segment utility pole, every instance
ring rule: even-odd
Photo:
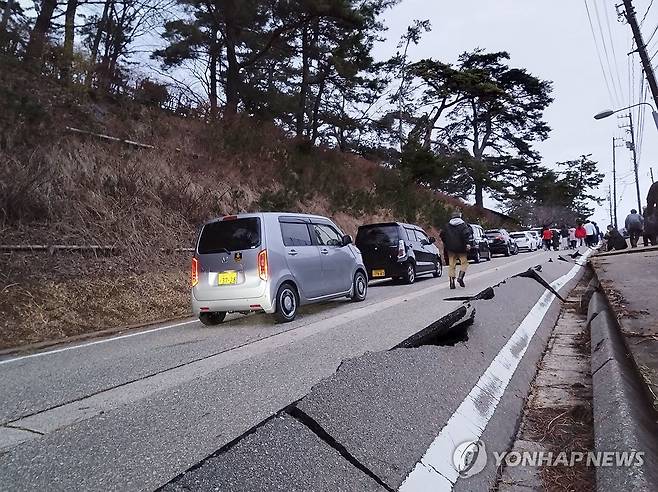
[[[610,224],[614,224],[615,228],[617,228],[617,226],[613,219],[613,209],[611,191],[611,187],[609,184],[608,189],[608,199],[610,218]]]
[[[634,173],[638,206],[638,212],[641,213],[642,208],[641,204],[641,200],[639,184],[639,178],[637,158],[635,142],[633,121],[631,112],[626,115],[629,120],[629,126],[624,126],[621,128],[625,128],[630,132],[631,141],[627,142],[627,146],[632,152]]]
[[[622,140],[622,139],[613,136],[612,143],[612,155],[613,187],[613,194],[612,207],[613,219],[611,223],[613,224],[615,228],[618,228],[617,213],[617,191],[616,168],[616,148],[621,146],[617,145],[617,141]]]
[[[632,4],[632,0],[622,0],[625,8],[623,14],[631,28],[635,41],[637,47],[637,51],[640,57],[644,71],[656,105],[658,108],[658,87],[650,60],[646,50],[646,47],[637,21],[635,9]]]
[[[651,166],[650,168],[650,175],[652,183],[654,182],[653,168]]]

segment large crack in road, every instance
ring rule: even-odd
[[[344,361],[334,375],[314,387],[307,396],[282,410],[274,417],[286,415],[293,417],[307,428],[329,447],[334,450],[352,466],[369,477],[379,486],[385,490],[395,490],[400,486],[405,475],[398,474],[393,480],[377,466],[372,467],[372,462],[349,450],[355,443],[346,443],[334,434],[309,412],[302,409],[308,397],[313,399],[317,388],[324,386],[331,386],[340,375],[350,371],[345,365],[354,364],[361,360],[371,358],[374,354],[368,354],[351,361]],[[475,295],[464,299],[464,304],[448,314],[438,319],[402,342],[388,352],[395,353],[429,345],[437,347],[454,346],[455,342],[468,340],[468,327],[472,325],[476,317],[476,309],[471,305],[472,301],[488,302],[494,300],[496,289],[507,282],[502,282]],[[244,437],[249,436],[255,443],[242,446],[239,453],[243,457],[249,457],[250,446],[261,446],[253,436],[265,425],[277,426],[271,417],[232,442],[230,447],[224,447],[190,470],[180,475],[167,486],[164,490],[199,490],[204,487],[227,485],[224,480],[226,463],[233,463],[235,460],[227,456],[235,445],[242,444]],[[475,408],[479,408],[481,414],[486,414],[489,407],[497,405],[495,382],[491,380],[484,388],[484,392],[475,400]],[[530,279],[547,288],[544,297],[547,295],[560,296],[558,291],[568,280],[556,284],[557,290],[532,269],[535,274],[519,275],[512,277]],[[514,340],[510,348],[511,356],[520,359],[529,343],[531,334],[522,333],[520,337]],[[311,406],[316,415],[326,417],[331,411]],[[449,483],[448,478],[430,463],[424,464]],[[253,483],[254,475],[248,478],[251,487]],[[250,456],[258,464],[258,456]],[[373,461],[380,466],[381,459]],[[541,318],[535,327],[539,328]],[[345,384],[345,377],[340,380]],[[260,479],[268,480],[261,476],[256,481]],[[266,482],[267,486],[275,485]]]

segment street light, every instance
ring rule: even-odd
[[[609,109],[600,112],[594,115],[594,119],[598,120],[606,118],[616,113],[628,110],[632,108],[637,107],[642,105],[646,105],[652,108],[652,113],[655,125],[658,130],[658,113],[650,103],[646,102],[640,102],[640,103],[629,106],[625,108],[615,110]]]

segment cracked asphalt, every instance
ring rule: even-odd
[[[565,274],[574,265],[557,260],[558,253],[538,252],[471,265],[465,290],[448,291],[446,278],[421,278],[412,287],[387,282],[371,285],[366,303],[356,304],[340,300],[304,308],[295,323],[278,325],[265,315],[237,316],[219,328],[207,328],[196,322],[122,338],[111,338],[48,350],[33,356],[0,359],[0,490],[151,490],[159,487],[228,490],[380,490],[398,488],[412,467],[545,288],[529,278],[515,278],[496,287],[494,299],[473,301],[477,314],[466,341],[449,346],[432,346],[389,350],[462,304],[444,297],[472,295],[541,263],[541,277],[550,282]],[[484,433],[488,446],[504,450],[514,434],[515,423],[552,322],[549,315],[530,345]],[[360,469],[305,425],[282,410],[294,402],[341,445],[344,453],[364,468]],[[496,474],[490,466],[467,483],[457,482],[456,489],[489,484]],[[554,303],[549,314],[557,316],[558,304]]]

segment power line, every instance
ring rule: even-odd
[[[633,98],[634,76],[635,65],[632,61],[631,53],[634,51],[634,39],[631,35],[631,47],[629,51],[629,55],[627,57],[628,86],[628,106],[633,106]]]
[[[645,45],[646,46],[650,43],[658,30],[658,26],[657,24],[652,33],[646,42]]]
[[[616,101],[613,97],[612,92],[604,66],[601,55],[601,51],[596,37],[592,20],[587,0],[583,0],[584,2],[590,27],[594,42],[600,66],[604,79],[605,84],[612,104]]]
[[[638,123],[636,131],[637,153],[637,157],[638,167],[641,160],[642,148],[643,144],[644,126],[645,119],[644,116],[645,114],[643,106],[637,106],[636,117]],[[644,78],[640,78],[639,95],[638,102],[646,102],[646,87]]]
[[[657,49],[649,59],[649,61],[652,61],[658,53],[658,51]]]
[[[607,29],[615,68],[621,99],[619,100],[623,101],[623,85],[621,79],[619,67],[618,60],[616,53],[614,40],[613,38],[611,24],[609,14],[609,9],[606,7],[604,11],[606,19]]]
[[[651,1],[640,23],[640,25],[642,25],[646,19],[649,12],[653,5],[654,1],[655,0],[651,0]]]
[[[600,16],[598,6],[596,0],[593,3],[594,7],[594,11],[603,47],[603,49],[608,67],[609,73],[613,88],[613,91],[615,95],[617,104],[620,105],[622,100],[619,95],[613,74],[612,65],[610,58],[606,41],[604,34]]]

